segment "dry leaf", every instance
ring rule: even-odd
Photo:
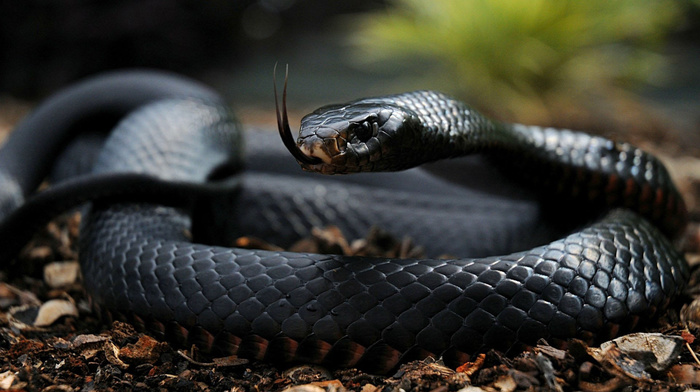
[[[685,342],[683,338],[676,336],[665,335],[658,333],[635,333],[620,337],[604,343],[598,348],[589,348],[588,353],[605,367],[609,371],[616,375],[633,379],[638,381],[653,382],[653,378],[649,371],[662,372],[670,366],[678,357]]]
[[[155,339],[146,335],[142,335],[137,342],[128,345],[119,350],[119,356],[125,361],[131,363],[154,363],[159,358],[160,354],[163,350],[165,344],[159,342]]]
[[[669,371],[672,379],[678,384],[687,385],[695,385],[700,384],[700,372],[696,366],[691,364],[680,364],[672,366]]]
[[[79,348],[85,345],[92,345],[97,346],[101,345],[105,341],[109,339],[109,338],[105,336],[90,334],[82,334],[77,336],[73,339],[71,344],[73,348]]]
[[[34,326],[39,327],[44,327],[52,324],[61,317],[68,316],[72,316],[76,317],[79,315],[78,310],[73,301],[54,299],[56,300],[50,300],[46,302],[40,307],[37,315],[33,323]]]
[[[681,336],[685,341],[686,343],[691,344],[696,340],[695,336],[688,331],[681,331]]]
[[[284,392],[327,392],[327,390],[321,387],[313,385],[307,384],[303,385],[292,386],[287,388],[282,391]]]
[[[55,262],[47,264],[44,268],[44,280],[49,287],[56,288],[66,287],[76,283],[80,274],[80,267],[78,262],[74,261],[68,262]]]
[[[9,390],[14,382],[18,379],[17,375],[13,372],[9,370],[2,373],[0,373],[0,389],[5,390]]]
[[[364,385],[363,385],[361,390],[359,391],[362,392],[376,392],[380,390],[380,388],[371,384],[366,384]]]
[[[499,377],[496,381],[494,381],[493,385],[498,391],[505,392],[513,392],[517,388],[517,384],[513,378],[509,375],[504,375]]]
[[[484,362],[485,358],[485,354],[482,353],[478,355],[475,361],[471,362],[467,362],[458,367],[457,367],[456,371],[462,373],[467,374],[465,375],[470,376],[480,369]]]

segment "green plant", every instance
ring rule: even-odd
[[[641,81],[650,82],[664,57],[653,51],[680,16],[676,2],[671,0],[396,0],[386,10],[358,16],[351,22],[357,28],[351,40],[357,50],[353,57],[364,65],[379,64],[399,65],[419,62],[424,77],[415,82],[420,87],[441,88],[466,99],[480,107],[500,115],[517,119],[545,115],[561,103],[575,104],[576,97],[593,91],[625,88]]]

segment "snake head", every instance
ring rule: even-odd
[[[343,174],[368,171],[393,171],[405,169],[416,165],[416,153],[425,148],[421,142],[422,126],[418,115],[413,111],[386,98],[369,98],[351,102],[347,104],[328,105],[320,108],[302,118],[299,136],[295,142],[290,130],[286,106],[287,76],[285,76],[282,106],[280,111],[275,85],[275,101],[277,109],[278,130],[285,145],[304,170],[318,172],[324,174]]]
[[[296,145],[304,155],[323,161],[318,164],[304,169],[318,171],[326,174],[334,174],[382,170],[392,170],[392,167],[382,166],[392,161],[391,156],[396,147],[394,142],[402,136],[398,131],[404,122],[403,111],[388,105],[356,103],[347,105],[334,105],[322,107],[304,117],[301,122],[301,127]]]

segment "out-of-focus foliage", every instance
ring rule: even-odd
[[[356,28],[352,40],[356,48],[353,57],[364,66],[379,65],[394,67],[409,64],[419,64],[421,77],[414,78],[411,86],[438,88],[453,93],[490,112],[514,119],[541,119],[563,105],[574,105],[582,96],[594,91],[607,91],[630,87],[641,81],[653,82],[663,75],[659,71],[664,58],[654,51],[682,15],[675,0],[430,0],[394,0],[393,4],[385,10],[355,17],[350,25]]]

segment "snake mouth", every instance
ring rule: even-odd
[[[312,157],[307,155],[296,145],[289,124],[286,102],[288,74],[288,65],[286,66],[283,92],[282,99],[282,110],[280,111],[278,100],[278,94],[276,86],[276,69],[277,65],[276,63],[273,72],[273,86],[274,90],[278,131],[285,146],[298,162],[304,165],[315,165],[323,162],[322,160],[316,157]]]

